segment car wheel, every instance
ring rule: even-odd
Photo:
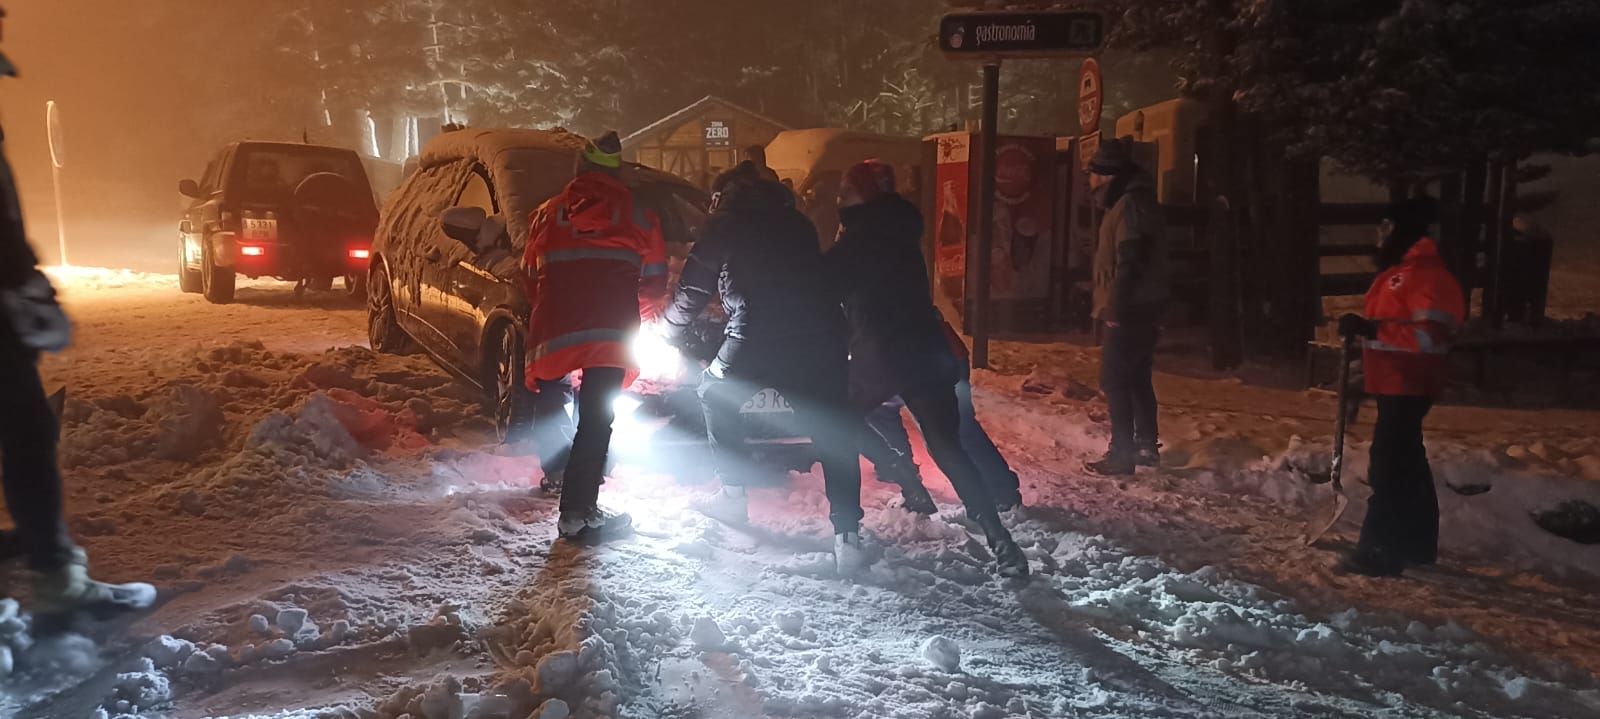
[[[407,354],[412,346],[410,338],[398,324],[392,288],[385,270],[376,266],[372,271],[371,281],[367,285],[367,306],[369,341],[371,348],[379,352],[393,354]]]
[[[227,304],[233,301],[235,294],[235,275],[232,268],[218,267],[215,262],[212,249],[208,239],[202,250],[202,267],[201,272],[202,294],[210,302],[216,304]]]
[[[367,285],[366,276],[362,274],[355,274],[353,275],[346,275],[343,279],[343,286],[346,296],[353,299],[364,298],[367,294]]]
[[[178,243],[178,272],[180,291],[184,293],[200,293],[202,289],[202,282],[201,271],[189,269],[185,241],[180,239]]]
[[[497,437],[502,443],[516,442],[526,438],[530,425],[533,393],[525,386],[522,341],[513,323],[502,323],[495,335],[488,359],[487,386],[490,390],[488,409],[494,420]]]

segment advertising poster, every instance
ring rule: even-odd
[[[935,271],[939,290],[960,307],[963,300],[966,271],[970,185],[972,171],[970,165],[973,137],[965,132],[937,136],[935,179],[936,185],[935,228]]]
[[[996,188],[992,258],[991,297],[996,300],[1048,300],[1050,296],[1050,265],[1054,228],[1055,142],[1053,138],[1001,137],[996,152]]]

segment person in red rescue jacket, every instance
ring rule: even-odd
[[[1339,564],[1342,571],[1372,576],[1399,576],[1407,564],[1433,565],[1437,557],[1439,514],[1435,487],[1423,441],[1422,422],[1444,387],[1449,348],[1464,318],[1464,297],[1460,286],[1446,266],[1435,241],[1426,235],[1435,213],[1432,199],[1416,198],[1393,205],[1380,228],[1379,273],[1366,297],[1365,316],[1346,315],[1340,319],[1341,335],[1365,338],[1363,356],[1366,393],[1375,397],[1378,413],[1370,455],[1369,482],[1372,492],[1357,549]]]
[[[578,160],[577,175],[562,192],[542,205],[533,215],[525,258],[531,314],[525,375],[528,388],[535,391],[534,432],[544,470],[543,489],[561,494],[558,537],[589,542],[626,532],[632,525],[629,516],[600,509],[597,496],[605,473],[614,416],[613,401],[638,373],[630,346],[643,317],[652,319],[660,312],[666,290],[666,251],[657,216],[635,203],[632,191],[620,181],[621,147],[615,131],[588,143]],[[568,444],[565,434],[570,422],[565,412],[572,393],[571,375],[580,372],[576,430]]]

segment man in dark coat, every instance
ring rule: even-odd
[[[17,529],[0,535],[0,556],[24,554],[34,575],[33,597],[35,616],[46,627],[79,612],[138,609],[149,606],[155,599],[155,589],[147,584],[112,585],[89,577],[87,555],[71,541],[64,519],[62,480],[57,463],[59,423],[35,366],[40,352],[64,350],[70,338],[70,326],[47,277],[36,268],[37,260],[28,244],[12,170],[0,151],[0,397],[4,397],[4,409],[0,413],[0,473],[8,511]],[[11,64],[0,54],[0,76],[14,74]]]
[[[781,184],[765,179],[752,163],[744,163],[716,179],[712,214],[684,266],[674,299],[664,317],[669,342],[680,346],[688,342],[692,322],[718,297],[728,317],[722,346],[705,371],[699,389],[721,489],[694,504],[697,511],[735,524],[748,520],[748,500],[744,486],[749,470],[740,406],[761,389],[775,388],[793,407],[796,418],[813,441],[822,462],[840,572],[857,572],[864,562],[860,543],[860,470],[853,426],[865,427],[859,415],[852,415],[847,406],[847,336],[843,314],[829,286],[813,225],[793,207],[793,197]]]
[[[1153,385],[1153,364],[1160,323],[1170,297],[1170,263],[1164,218],[1152,179],[1133,161],[1132,140],[1124,138],[1104,141],[1089,163],[1090,185],[1096,202],[1105,208],[1094,261],[1094,316],[1102,328],[1101,386],[1107,398],[1112,430],[1111,444],[1104,458],[1086,465],[1089,470],[1102,475],[1129,475],[1139,466],[1159,465],[1157,401]]]
[[[942,318],[934,304],[921,245],[923,226],[919,210],[895,192],[894,168],[879,160],[868,160],[847,170],[839,194],[841,231],[838,240],[826,255],[829,271],[840,290],[850,325],[850,403],[863,416],[892,397],[900,396],[920,426],[930,454],[961,498],[969,516],[982,529],[1004,575],[1021,576],[1028,572],[1027,560],[1000,520],[996,505],[975,464],[961,444],[957,396],[958,365],[944,332]],[[863,442],[881,442],[883,438],[866,436]]]

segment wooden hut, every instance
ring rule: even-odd
[[[741,158],[741,149],[754,145],[765,145],[787,128],[782,123],[715,96],[707,96],[627,136],[623,141],[625,159],[682,177],[700,186],[708,187],[717,174],[734,166]]]

